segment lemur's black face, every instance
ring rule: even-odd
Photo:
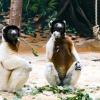
[[[18,43],[18,39],[20,36],[19,30],[20,31],[18,27],[14,25],[10,25],[6,27],[3,29],[3,36],[6,42],[7,42],[12,45],[16,45]]]
[[[51,33],[54,34],[55,38],[63,38],[65,35],[65,22],[64,21],[56,20],[52,22],[51,25]]]

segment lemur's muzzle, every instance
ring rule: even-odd
[[[55,37],[56,38],[60,38],[61,37],[61,33],[56,31],[54,32],[53,33]]]

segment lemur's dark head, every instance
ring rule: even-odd
[[[20,30],[17,26],[13,25],[9,25],[5,27],[4,27],[2,31],[3,33],[3,39],[7,42],[11,49],[12,48],[14,50],[18,51],[19,44]]]
[[[65,21],[60,20],[56,20],[54,21],[50,21],[50,23],[49,24],[51,33],[54,34],[55,38],[64,38],[65,37],[66,23]]]
[[[13,25],[10,25],[6,26],[3,30],[3,37],[6,42],[12,45],[16,45],[18,41],[18,39],[20,36],[20,30],[17,26]]]

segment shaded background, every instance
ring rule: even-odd
[[[22,22],[21,26],[24,33],[27,34],[33,35],[35,32],[36,31],[40,31],[41,35],[42,34],[46,32],[44,31],[48,29],[48,24],[51,19],[55,19],[56,18],[66,20],[67,24],[67,32],[82,36],[83,37],[92,37],[93,33],[92,32],[92,28],[95,24],[95,10],[94,8],[95,4],[95,0],[23,0],[22,17]],[[9,16],[10,5],[11,1],[9,0],[0,0],[0,23],[6,23],[5,19],[10,17],[6,17],[4,16]],[[98,0],[98,24],[100,24],[100,0]]]

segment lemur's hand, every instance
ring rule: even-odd
[[[81,70],[82,64],[81,66],[80,62],[77,62],[75,65],[75,70]]]

